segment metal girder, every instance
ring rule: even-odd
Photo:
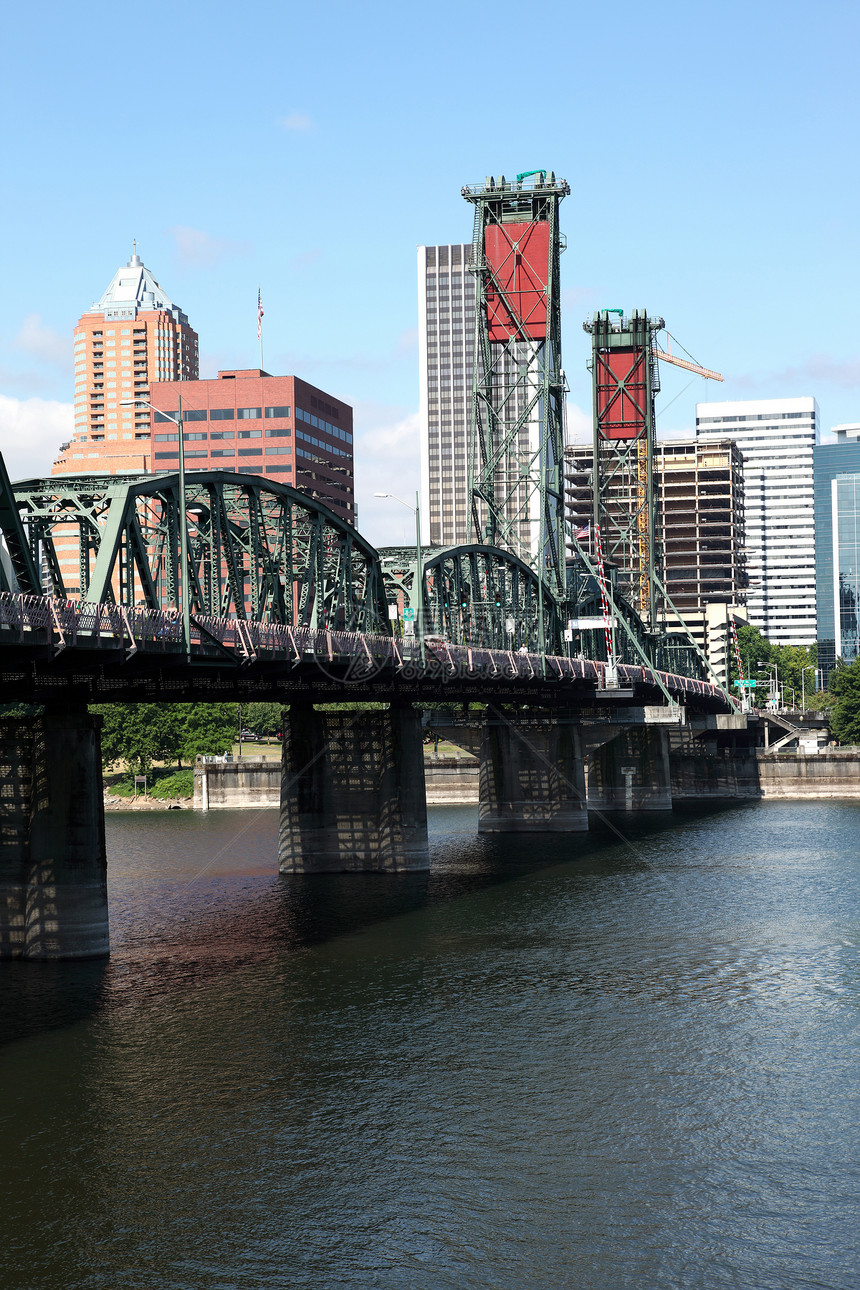
[[[0,591],[17,591],[36,595],[41,594],[42,588],[37,565],[22,522],[17,502],[3,460],[0,455],[0,532],[8,561],[0,558]]]
[[[261,622],[297,623],[359,631],[390,632],[378,553],[350,525],[319,502],[286,484],[231,472],[197,471],[186,474],[186,514],[179,516],[179,475],[61,477],[30,481],[14,486],[14,506],[21,512],[22,522],[55,584],[62,586],[60,565],[82,570],[81,596],[90,602],[178,609],[183,578],[187,583],[192,613],[243,618]],[[67,540],[58,561],[53,537],[58,527],[67,539],[78,533],[79,551]],[[180,526],[184,521],[188,536],[188,568],[180,569]]]
[[[614,317],[619,311],[603,309],[582,325],[592,338],[591,367],[593,387],[593,522],[589,545],[594,552],[598,530],[606,563],[618,569],[623,590],[650,631],[656,632],[659,602],[656,580],[660,572],[656,503],[653,473],[655,434],[654,396],[659,388],[659,372],[655,351],[657,332],[665,326],[663,320],[636,309],[630,317]]]
[[[563,410],[566,385],[561,362],[559,259],[563,245],[558,222],[558,205],[571,188],[551,172],[535,171],[511,181],[487,179],[483,185],[465,186],[461,194],[475,206],[472,257],[468,267],[476,278],[476,346],[469,434],[469,482],[474,540],[506,548],[532,567],[560,602],[565,592],[563,469]]]
[[[404,604],[414,609],[424,636],[438,636],[449,642],[509,650],[527,647],[530,652],[559,652],[562,635],[557,602],[548,583],[542,583],[533,568],[505,549],[481,544],[422,550],[423,586],[419,591],[415,581],[416,548],[384,548],[380,553],[390,601],[403,600]]]

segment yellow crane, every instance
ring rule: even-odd
[[[637,502],[638,510],[637,521],[639,572],[639,610],[643,620],[647,621],[650,610],[650,582],[648,577],[649,531],[647,508],[648,489],[647,484],[647,447],[644,440],[640,440],[637,449]],[[652,341],[654,357],[708,379],[723,382],[723,376],[717,372],[671,353],[671,337],[667,331],[667,350],[659,349],[656,340]]]
[[[671,353],[669,335],[667,331],[667,350],[661,350],[654,341],[654,355],[661,360],[690,371],[707,379],[723,382],[724,378],[721,374],[688,360],[679,357]]]

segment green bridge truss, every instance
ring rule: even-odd
[[[605,633],[592,627],[565,632],[565,623],[601,617],[601,594],[593,571],[580,561],[568,563],[564,599],[526,562],[502,547],[482,544],[423,549],[421,587],[416,578],[417,554],[414,548],[374,549],[354,528],[322,504],[291,487],[255,476],[216,471],[186,475],[186,510],[181,518],[179,475],[50,477],[10,484],[0,456],[0,590],[148,609],[179,609],[183,575],[187,580],[192,615],[390,635],[394,631],[388,606],[411,610],[421,634],[459,644],[606,660]],[[616,661],[704,679],[703,661],[687,637],[651,632],[629,603],[616,592],[612,597],[618,620]],[[181,522],[186,523],[189,567],[181,570]]]

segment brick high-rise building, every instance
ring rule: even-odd
[[[52,474],[137,472],[151,470],[151,420],[149,407],[122,407],[122,403],[137,398],[149,400],[152,381],[195,380],[198,374],[198,338],[184,313],[169,298],[136,253],[119,269],[101,298],[80,319],[75,330],[75,425],[73,438],[61,448],[52,470]]]
[[[181,397],[186,471],[219,469],[261,475],[292,485],[324,503],[349,522],[355,521],[352,407],[294,376],[272,376],[258,368],[220,371],[216,379],[188,381],[157,382],[152,385],[153,422],[152,471],[176,471],[179,459],[177,427],[158,413],[177,417]]]

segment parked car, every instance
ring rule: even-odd
[[[240,732],[240,738],[244,740],[257,740],[258,738],[257,734],[247,729]]]

